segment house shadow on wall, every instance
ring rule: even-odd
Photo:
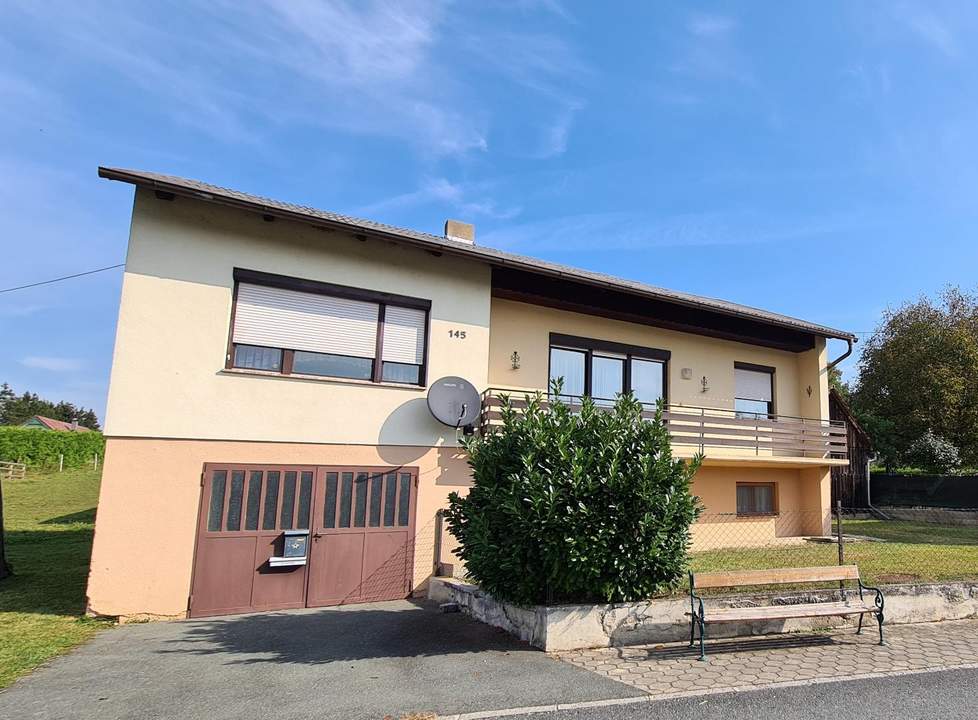
[[[470,480],[465,467],[465,451],[456,445],[456,430],[440,423],[429,412],[426,399],[418,397],[410,400],[397,407],[386,419],[382,426],[378,437],[379,453],[384,461],[395,467],[415,463],[433,448],[437,448],[437,468],[434,479],[435,485],[465,488],[470,487]],[[402,445],[406,428],[414,435],[422,434],[432,439],[429,445]]]

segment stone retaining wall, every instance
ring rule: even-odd
[[[440,602],[456,602],[464,612],[485,623],[505,630],[516,637],[548,652],[600,647],[671,642],[689,639],[689,598],[667,598],[624,604],[544,606],[521,607],[497,601],[474,585],[448,578],[433,578],[429,587],[429,597]],[[929,585],[897,585],[884,587],[886,623],[912,623],[978,617],[978,583],[946,583]],[[858,618],[798,619],[752,623],[734,623],[710,626],[708,637],[731,637],[852,626]],[[825,590],[801,594],[760,594],[706,599],[715,607],[744,607],[838,599],[836,592]],[[875,630],[875,621],[867,617],[865,626]]]

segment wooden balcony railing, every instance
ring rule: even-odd
[[[720,452],[726,455],[742,456],[848,459],[847,429],[844,421],[826,420],[779,415],[767,416],[741,413],[730,409],[668,404],[663,407],[663,418],[669,430],[674,446],[694,448],[708,455]],[[501,424],[502,395],[508,395],[514,409],[526,407],[526,396],[533,391],[490,388],[482,396],[481,432],[486,433]],[[580,408],[581,397],[561,396],[560,401],[574,408]],[[651,418],[655,416],[657,406],[643,403],[643,417]],[[599,407],[610,407],[614,400],[596,399]],[[544,394],[544,405],[551,400]]]

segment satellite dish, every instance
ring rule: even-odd
[[[431,384],[427,397],[428,407],[433,416],[440,422],[451,427],[468,427],[474,425],[480,416],[481,410],[480,396],[473,384],[460,377],[448,376],[440,379]]]

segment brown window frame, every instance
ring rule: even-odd
[[[631,392],[631,360],[636,359],[662,363],[663,369],[662,400],[663,404],[668,404],[669,390],[669,362],[671,358],[671,351],[667,350],[551,332],[549,336],[548,357],[548,393],[551,371],[551,360],[553,348],[581,352],[585,355],[584,368],[584,396],[590,396],[592,387],[592,361],[596,353],[599,357],[604,353],[626,356],[623,365],[623,379],[622,386],[625,392]],[[610,400],[612,398],[598,398]]]
[[[780,512],[779,502],[778,483],[774,482],[746,482],[735,482],[735,505],[737,517],[774,517],[779,516]],[[768,512],[762,512],[758,511],[752,512],[741,512],[737,496],[737,490],[741,487],[767,487],[771,488],[772,498],[772,511]]]
[[[340,376],[293,374],[295,348],[270,348],[281,351],[280,370],[254,370],[258,373],[286,377],[312,378],[336,382],[355,382],[424,388],[427,384],[427,371],[429,363],[431,301],[427,299],[365,289],[239,268],[234,268],[232,300],[225,365],[225,370],[248,371],[234,366],[235,344],[233,338],[239,286],[241,282],[271,287],[374,303],[379,306],[375,350],[370,379],[345,378]],[[424,311],[423,348],[422,362],[419,368],[419,378],[417,383],[404,383],[383,379],[383,337],[386,308],[390,305],[415,309]]]

